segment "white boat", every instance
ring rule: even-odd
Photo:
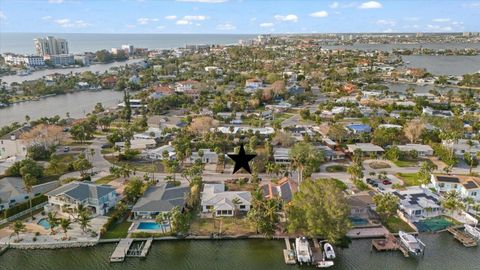
[[[402,231],[399,231],[399,236],[401,241],[412,255],[418,255],[422,253],[424,249],[425,245],[416,237],[412,235]]]
[[[328,243],[325,243],[324,246],[324,250],[325,258],[331,260],[335,259],[335,252],[332,245]]]
[[[480,239],[480,228],[474,227],[470,225],[466,224],[464,225],[465,227],[465,231],[472,235],[473,236],[478,239]]]
[[[295,245],[297,261],[301,264],[305,263],[308,264],[312,262],[312,252],[307,238],[303,237],[300,237],[295,239]]]
[[[318,261],[316,265],[317,268],[326,268],[330,267],[334,265],[334,263],[335,262],[331,261],[321,260],[323,261]]]

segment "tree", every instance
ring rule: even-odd
[[[88,211],[83,211],[79,213],[78,221],[83,232],[86,232],[86,229],[90,227],[91,227],[90,223],[92,219],[92,217]]]
[[[170,222],[170,217],[169,212],[160,212],[156,217],[156,219],[155,219],[158,224],[161,225],[162,231],[164,233],[165,233],[165,229],[164,227],[167,222]]]
[[[104,111],[105,111],[101,102],[100,102],[96,103],[96,104],[94,108],[94,111],[92,112],[96,113],[100,113]]]
[[[179,206],[175,207],[171,210],[171,228],[173,232],[178,233],[184,233],[188,231],[189,225],[188,220],[188,216],[184,214],[180,211]]]
[[[437,169],[437,166],[432,162],[422,161],[420,165],[420,169],[418,173],[418,176],[422,184],[428,184],[430,180],[430,176],[433,171]]]
[[[70,228],[71,230],[71,221],[70,219],[62,218],[61,218],[59,222],[59,224],[63,231],[65,236],[64,238],[67,239],[68,237],[67,233]]]
[[[195,162],[192,166],[184,169],[181,174],[190,184],[191,185],[201,183],[202,179],[202,176],[204,168],[203,164],[199,162]]]
[[[468,152],[467,151],[464,155],[464,159],[465,161],[469,166],[469,172],[471,175],[473,167],[479,166],[478,165],[478,161],[476,157]]]
[[[263,193],[260,188],[256,188],[252,193],[251,207],[247,215],[248,220],[255,226],[257,232],[262,234],[269,238],[273,236],[278,226],[279,220],[277,212],[280,204],[277,199],[266,199],[263,195]]]
[[[386,220],[391,216],[395,214],[398,208],[399,198],[393,194],[392,193],[388,193],[380,194],[381,193],[377,194],[373,197],[373,202],[375,203],[376,207],[376,212],[377,212]]]
[[[124,90],[124,105],[125,105],[122,112],[123,118],[124,119],[128,122],[126,123],[130,123],[132,115],[132,112],[130,104],[130,96],[128,92],[128,90]]]
[[[28,173],[26,175],[25,173],[22,177],[24,183],[25,189],[26,190],[28,194],[30,211],[31,217],[33,219],[32,199],[33,196],[32,191],[33,185],[35,185],[37,181],[37,179],[32,175]]]
[[[93,166],[92,165],[86,158],[84,154],[80,154],[77,159],[73,162],[73,166],[75,170],[80,171],[81,176],[84,177],[86,173],[86,170]]]
[[[54,230],[59,224],[58,218],[56,218],[56,212],[49,212],[46,219],[49,224],[52,236],[55,232]]]
[[[390,149],[389,147],[385,153],[385,157],[389,160],[394,162],[399,160],[400,158],[401,153],[398,147],[396,146],[391,146]]]
[[[16,220],[13,224],[13,231],[17,236],[17,243],[20,240],[19,237],[20,232],[24,232],[26,230],[26,226],[20,220]]]
[[[462,202],[460,198],[460,194],[456,191],[452,190],[446,193],[441,201],[441,205],[444,209],[448,210],[452,213],[458,210],[460,210],[464,208],[464,204]]]
[[[421,121],[417,120],[413,120],[409,122],[408,122],[404,128],[404,132],[406,137],[409,139],[410,143],[414,143],[417,142],[423,132],[425,128],[425,124]]]
[[[305,142],[301,142],[296,144],[291,148],[290,154],[291,163],[292,167],[298,169],[298,184],[303,180],[303,175],[305,171],[308,176],[315,170],[319,167],[320,163],[324,161],[324,155],[323,151],[321,151],[315,148],[310,144]]]
[[[346,200],[342,192],[333,181],[326,179],[319,179],[315,181],[311,180],[303,181],[300,185],[299,191],[295,193],[291,202],[287,207],[288,230],[292,233],[301,231],[304,234],[310,237],[316,237],[321,236],[330,242],[335,243],[344,238],[351,225],[348,216],[350,213]]]
[[[142,195],[143,191],[143,183],[140,179],[134,178],[136,179],[131,179],[127,184],[124,190],[124,193],[128,202],[133,203]]]
[[[15,176],[19,177],[25,175],[25,174],[29,174],[38,179],[43,177],[44,173],[43,167],[36,162],[31,159],[28,159],[28,158],[21,161],[18,161],[14,163],[11,167],[7,169],[5,174],[8,176]]]
[[[58,174],[60,171],[61,170],[60,161],[59,157],[53,153],[50,155],[50,159],[48,163],[48,170],[54,173],[54,174]]]
[[[211,117],[207,116],[200,116],[202,117],[197,117],[192,119],[192,121],[189,125],[188,127],[188,131],[192,132],[194,134],[203,134],[207,132],[212,128],[217,126],[219,122],[215,120]]]

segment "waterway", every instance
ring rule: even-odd
[[[220,240],[214,241],[174,241],[154,242],[151,250],[146,259],[127,258],[124,263],[109,264],[109,257],[115,246],[111,244],[101,245],[95,247],[80,249],[50,250],[10,250],[0,257],[0,270],[61,270],[65,269],[74,270],[86,269],[93,270],[115,269],[122,270],[140,269],[145,270],[163,269],[174,270],[194,269],[199,270],[225,269],[246,270],[258,270],[273,269],[277,270],[300,269],[315,269],[310,267],[290,266],[284,264],[282,250],[284,246],[284,241],[266,240]],[[426,243],[427,247],[423,258],[404,258],[400,252],[392,252],[380,253],[370,250],[370,240],[356,240],[352,242],[349,248],[337,250],[337,256],[336,265],[330,269],[381,270],[385,269],[406,270],[414,269],[419,270],[480,270],[480,248],[466,248],[462,246],[448,233],[421,235],[421,239]]]
[[[426,68],[427,71],[435,75],[462,75],[470,73],[480,72],[480,56],[440,56],[418,55],[414,55],[410,56],[402,56],[403,61],[405,62],[407,67]]]
[[[74,118],[79,118],[84,116],[93,110],[96,103],[101,102],[105,109],[119,103],[123,97],[123,93],[118,91],[108,90],[104,90],[102,91],[84,91],[44,98],[37,101],[30,101],[12,104],[11,106],[0,109],[0,127],[15,122],[23,122],[26,115],[30,116],[31,120],[35,120],[44,117],[51,117],[57,115],[61,117],[66,117],[67,112]]]

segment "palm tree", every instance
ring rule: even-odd
[[[55,233],[54,229],[59,225],[58,220],[58,218],[56,218],[56,212],[49,212],[47,216],[47,221],[49,224],[51,232],[52,235],[56,234]]]
[[[54,154],[53,153],[50,157],[49,163],[47,168],[55,174],[59,173],[60,169],[60,165],[58,156]]]
[[[59,223],[61,228],[62,228],[63,231],[65,236],[65,238],[66,240],[68,236],[67,233],[68,230],[72,228],[70,227],[71,223],[72,223],[70,219],[62,218],[61,218]]]
[[[17,237],[17,243],[19,240],[19,234],[20,232],[24,232],[25,230],[25,225],[21,222],[23,221],[18,220],[13,223],[13,230],[15,235],[16,233]]]
[[[469,196],[465,198],[464,201],[466,207],[466,211],[468,212],[471,206],[474,205],[475,201],[472,197]]]
[[[25,188],[28,194],[30,210],[31,218],[33,219],[32,200],[32,193],[31,195],[33,185],[37,182],[37,179],[32,175],[28,173],[22,176]]]
[[[85,234],[87,228],[90,227],[91,227],[90,222],[92,218],[90,214],[86,211],[82,211],[79,216],[78,221],[80,225],[80,227]]]
[[[444,195],[443,201],[442,199],[441,204],[444,209],[445,209],[449,210],[452,214],[456,211],[464,208],[464,204],[461,202],[459,193],[457,191],[453,190],[448,192]]]
[[[163,212],[159,213],[156,217],[156,221],[160,226],[161,224],[162,232],[165,233],[164,225],[167,220],[168,220],[167,218],[167,214],[166,212]]]

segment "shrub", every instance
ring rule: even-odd
[[[6,218],[10,217],[16,214],[29,209],[29,201],[27,201],[9,208],[0,213],[0,216],[6,215]],[[32,207],[47,201],[49,199],[44,195],[40,195],[38,196],[33,198],[32,201]]]

